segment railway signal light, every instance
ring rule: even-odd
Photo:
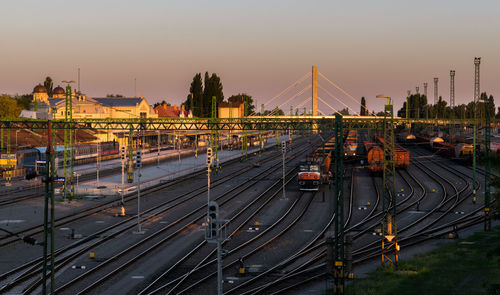
[[[121,160],[125,160],[125,146],[122,146],[121,149]]]
[[[207,154],[206,152],[207,157],[206,161],[208,166],[210,166],[212,163],[212,148],[207,148]]]
[[[285,153],[286,151],[286,145],[287,147],[286,141],[282,141],[281,144],[282,153]]]
[[[141,150],[137,150],[136,155],[136,168],[141,168],[142,166],[142,152]]]
[[[219,227],[218,229],[219,210],[218,205],[215,201],[210,201],[208,204],[208,216],[206,232],[206,239],[209,240],[215,240],[219,237],[218,236]]]

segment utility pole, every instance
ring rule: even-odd
[[[286,200],[285,187],[286,182],[285,177],[286,173],[285,168],[286,150],[286,142],[284,141],[281,142],[282,161],[282,170],[283,174],[282,179],[283,179],[282,184],[282,199],[285,200]]]
[[[218,147],[218,139],[217,118],[217,105],[216,96],[212,96],[212,102],[211,131],[211,147],[213,152],[214,158],[214,163],[213,163],[216,169],[217,172],[219,168]]]
[[[45,185],[44,212],[44,226],[43,249],[43,255],[42,294],[47,295],[47,272],[50,272],[50,279],[51,283],[50,290],[50,294],[54,294],[55,285],[54,262],[54,208],[55,204],[54,199],[54,177],[55,173],[54,162],[54,157],[52,141],[52,121],[49,119],[47,132],[48,140],[46,154],[46,172],[44,181]],[[49,238],[50,240],[50,264],[48,257],[48,250]],[[49,213],[49,199],[50,201],[50,216]]]
[[[126,152],[125,145],[121,146],[121,169],[122,173],[121,184],[121,204],[123,207],[124,203],[124,176],[125,164]]]
[[[157,167],[161,166],[160,165],[160,146],[161,134],[159,129],[158,131],[157,148]]]
[[[241,153],[241,157],[240,161],[242,162],[247,160],[247,138],[246,129],[243,124],[242,126],[243,130],[242,139]],[[243,107],[243,115],[242,119],[244,120],[246,118],[247,114],[247,103],[245,99]]]
[[[455,70],[450,70],[450,106],[451,112],[450,119],[454,119],[455,96]],[[450,127],[451,143],[453,143],[455,138],[455,126],[454,122],[451,122]]]
[[[434,78],[434,105],[437,105],[438,99],[438,78],[436,78],[438,77]]]
[[[100,144],[100,140],[98,140],[97,145],[97,149],[96,166],[96,187],[98,188],[100,186],[99,183],[99,178],[100,160],[101,148]]]
[[[217,243],[217,295],[223,295],[223,284],[222,261],[222,241],[225,239],[221,232],[221,228],[222,220],[219,215],[219,207],[216,201],[209,201],[207,208],[207,224],[205,234],[205,238],[208,243]]]
[[[478,105],[480,97],[480,63],[481,57],[475,57],[474,60],[475,69],[474,82],[474,107],[473,130],[473,202],[475,205],[477,198],[476,199],[477,188],[476,184],[477,176],[476,172],[477,148],[477,121]]]
[[[73,80],[69,81],[61,81],[67,84],[65,91],[65,114],[64,143],[64,155],[63,153],[64,161],[63,165],[64,183],[62,195],[65,200],[68,196],[68,182],[70,186],[69,195],[70,195],[68,199],[72,200],[74,193],[74,178],[73,174],[74,170],[73,155],[73,147],[72,124],[72,90],[70,84],[75,82]],[[71,174],[68,181],[67,169],[68,161],[68,150],[69,152],[70,172]]]
[[[334,253],[334,294],[344,294],[345,277],[344,266],[344,225],[343,184],[344,180],[343,167],[343,128],[342,115],[336,113],[334,130],[335,132],[335,167],[334,204]]]
[[[455,105],[455,79],[454,81],[455,75],[455,70],[450,70],[450,108],[451,106],[452,110]]]
[[[137,97],[136,90],[136,78],[134,78],[134,97],[136,98]]]
[[[141,192],[141,188],[140,183],[141,185],[141,177],[142,157],[142,153],[141,149],[138,149],[136,153],[136,159],[137,177],[137,182],[138,202],[137,216],[138,218],[138,231],[133,233],[140,234],[144,234],[144,232],[141,227],[140,214],[141,214],[140,203]]]
[[[232,107],[232,102],[230,102],[228,103],[229,111],[229,119],[228,136],[228,150],[232,151],[232,140],[233,142],[232,136],[232,132],[231,132],[233,124]]]
[[[484,201],[484,215],[485,219],[484,230],[487,231],[491,231],[490,202],[490,185],[491,163],[490,147],[491,133],[490,111],[489,104],[489,100],[486,96],[484,101],[485,109],[485,148],[486,164],[485,183],[484,192],[485,196]]]

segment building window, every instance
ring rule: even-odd
[[[147,117],[147,113],[145,112],[140,112],[140,118],[146,118]]]

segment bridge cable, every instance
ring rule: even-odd
[[[325,76],[322,73],[318,72],[320,76],[326,80],[336,88],[351,99],[361,106],[361,103],[358,101],[352,96],[340,87],[331,81]]]
[[[282,91],[265,103],[265,106],[267,103],[267,105],[275,99],[279,97],[288,91],[293,87],[297,85],[298,84],[302,83],[305,79],[309,77],[312,74],[309,72],[294,82],[285,89]]]
[[[291,97],[281,104],[272,109],[274,110],[273,111],[280,108],[284,105],[288,103],[295,98],[301,95],[306,91],[312,87],[313,86],[309,85],[307,86]]]
[[[352,108],[347,105],[331,93],[320,85],[318,83],[318,87],[324,91],[330,96],[338,101],[342,104],[347,108],[352,110],[355,114],[359,116],[359,113],[357,112]]]
[[[324,100],[322,98],[318,96],[318,99],[333,110],[337,113],[340,113],[338,110],[331,106]]]

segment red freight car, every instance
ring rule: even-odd
[[[395,164],[397,168],[405,168],[409,166],[410,164],[410,155],[409,151],[408,151],[396,143],[394,146],[395,148]],[[385,139],[380,136],[375,136],[376,141],[382,146],[383,146],[385,141],[383,140]]]

